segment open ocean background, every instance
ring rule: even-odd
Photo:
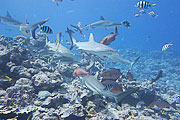
[[[145,0],[157,6],[146,9],[146,14],[142,14],[137,18],[134,14],[140,14],[139,10],[134,6],[141,0],[63,0],[58,6],[51,0],[0,0],[0,16],[6,16],[7,10],[13,18],[24,23],[27,19],[30,25],[49,18],[49,21],[42,26],[50,26],[53,30],[53,34],[48,34],[48,37],[51,42],[55,42],[57,33],[61,32],[63,34],[62,39],[62,44],[69,49],[71,45],[66,42],[71,42],[69,35],[65,32],[67,28],[74,29],[70,26],[81,22],[83,27],[86,25],[100,20],[101,15],[107,20],[120,23],[126,20],[130,22],[131,28],[123,26],[118,28],[118,35],[115,40],[108,46],[112,48],[120,51],[120,56],[115,52],[111,52],[110,50],[96,51],[100,55],[105,52],[103,59],[93,56],[94,48],[86,51],[86,49],[80,50],[74,50],[69,51],[59,49],[60,44],[50,43],[46,43],[47,38],[46,34],[37,35],[37,39],[22,37],[23,35],[19,32],[19,28],[13,27],[0,22],[0,111],[0,119],[14,118],[31,120],[53,119],[60,120],[61,118],[65,120],[90,120],[94,119],[101,120],[133,119],[164,120],[180,120],[180,30],[180,0]],[[96,43],[106,36],[115,31],[115,29],[108,29],[98,28],[96,29],[83,30],[86,40],[78,31],[73,34],[77,41],[88,41],[90,33],[93,33]],[[166,51],[162,51],[162,46],[168,43],[172,43]],[[155,18],[147,14],[153,10],[159,16]],[[132,64],[123,64],[121,56],[126,59],[126,62]],[[90,93],[97,93],[100,95],[95,95]],[[8,39],[12,37],[14,41]],[[83,53],[85,50],[88,54]],[[109,51],[112,55],[107,54]],[[36,33],[40,30],[36,29]]]
[[[70,41],[68,34],[65,33],[66,28],[71,26],[70,24],[76,25],[78,21],[82,22],[83,27],[85,25],[99,20],[100,16],[103,16],[105,19],[113,21],[120,22],[127,20],[130,22],[131,26],[130,28],[120,27],[118,29],[119,34],[114,42],[109,46],[116,49],[136,49],[157,51],[161,51],[162,46],[167,43],[171,42],[174,44],[167,51],[174,51],[178,52],[180,44],[180,27],[179,23],[180,19],[180,0],[148,0],[148,1],[157,5],[153,8],[146,9],[147,13],[153,10],[159,15],[157,18],[153,18],[151,15],[145,14],[139,17],[134,17],[135,14],[139,13],[138,9],[133,6],[139,1],[137,0],[73,0],[75,1],[68,0],[64,0],[58,6],[50,0],[1,0],[0,5],[0,15],[5,16],[8,10],[13,18],[25,23],[26,15],[30,24],[46,19],[44,18],[51,18],[45,25],[51,26],[53,30],[54,34],[48,36],[52,42],[56,40],[56,33],[63,32],[64,36],[64,40]],[[2,35],[13,37],[21,34],[18,28],[13,27],[0,23],[0,34]],[[93,32],[95,39],[95,41],[99,41],[105,36],[111,32],[114,32],[114,29],[91,29],[84,32],[88,38],[90,32]],[[82,36],[76,33],[77,40],[85,41]],[[150,35],[150,39],[146,38]]]

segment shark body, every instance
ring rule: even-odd
[[[19,26],[23,23],[19,21],[12,17],[11,16],[9,12],[7,10],[7,12],[6,16],[0,16],[0,22],[1,22],[8,25],[16,27],[21,27]]]
[[[20,31],[23,35],[30,36],[32,36],[35,40],[35,32],[38,27],[39,29],[39,25],[40,26],[47,22],[49,19],[48,18],[46,19],[31,25],[30,24],[26,22],[25,24],[21,24],[20,27]]]
[[[103,19],[105,18],[101,16],[99,21],[94,22],[90,24],[83,26],[85,27],[79,28],[78,26],[70,25],[75,28],[75,29],[80,31],[81,34],[83,29],[89,30],[87,29],[90,29],[103,28],[107,29],[112,28],[123,26],[130,28],[128,27],[130,27],[130,23],[128,21],[124,21],[120,23],[119,22],[115,22]]]
[[[75,33],[71,30],[67,28],[67,31],[66,31],[69,35],[72,42],[72,45],[70,49],[71,49],[75,46],[79,49],[91,54],[95,55],[101,58],[102,59],[108,58],[113,61],[117,61],[115,62],[119,61],[124,63],[133,64],[133,62],[129,61],[131,60],[126,59],[119,55],[118,51],[103,44],[98,43],[94,41],[94,38],[92,33],[90,34],[89,41],[85,42],[76,42],[76,40],[73,36],[73,33]]]
[[[28,36],[32,36],[35,40],[35,32],[37,28],[47,22],[49,19],[46,19],[31,25],[27,22],[27,18],[26,21],[26,23],[23,23],[19,21],[14,18],[13,19],[8,11],[7,10],[7,15],[5,16],[0,16],[0,22],[1,22],[8,25],[16,27],[18,27],[20,32],[24,35]]]
[[[115,103],[121,102],[122,99],[134,92],[138,90],[138,88],[136,88],[129,90],[123,92],[123,91],[118,93],[114,93],[110,91],[105,90],[104,91],[105,87],[101,82],[99,82],[95,76],[89,75],[84,77],[83,78],[83,82],[87,87],[89,89],[94,92],[105,96],[115,100],[117,102]]]
[[[57,36],[57,41],[58,41],[56,45],[56,43],[52,43],[46,39],[46,45],[50,51],[55,52],[55,54],[58,54],[62,56],[68,57],[72,57],[73,55],[74,54],[60,43],[61,33],[58,33]]]

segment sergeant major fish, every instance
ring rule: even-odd
[[[140,9],[144,9],[155,6],[157,4],[151,4],[150,2],[144,1],[140,1],[134,6]]]
[[[170,45],[174,45],[170,43],[165,44],[162,48],[162,51],[166,51],[169,47]]]
[[[48,26],[39,26],[40,30],[45,33],[52,34],[53,33],[52,29]]]

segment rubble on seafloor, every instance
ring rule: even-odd
[[[0,81],[0,119],[9,119],[13,118],[16,119],[49,120],[109,120],[140,119],[144,120],[163,119],[176,119],[180,118],[179,112],[180,106],[180,96],[174,88],[174,86],[168,86],[164,87],[166,83],[160,85],[155,83],[151,85],[149,80],[139,81],[129,81],[125,78],[119,78],[118,81],[123,85],[124,89],[134,86],[141,88],[136,92],[139,96],[138,98],[134,98],[130,95],[125,98],[122,102],[122,104],[115,103],[115,102],[98,94],[94,95],[87,87],[82,84],[80,77],[74,77],[72,74],[74,69],[83,66],[78,64],[62,64],[52,68],[47,62],[44,58],[38,57],[34,57],[31,50],[27,46],[23,47],[16,45],[19,40],[24,41],[24,44],[29,44],[37,50],[43,49],[45,45],[45,36],[41,36],[37,37],[37,40],[27,38],[19,36],[14,38],[14,42],[5,42],[1,40],[0,50],[0,73],[8,76],[12,78],[12,81]],[[159,110],[148,107],[152,102],[161,99],[162,99],[172,103],[176,100],[176,109],[172,108],[163,108]],[[136,107],[140,101],[144,101],[145,104],[143,104],[139,107]],[[103,72],[100,69],[99,72]],[[29,43],[25,42],[29,41]],[[103,66],[102,64],[99,66]]]

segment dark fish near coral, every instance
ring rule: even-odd
[[[163,108],[167,108],[174,107],[172,108],[176,109],[176,102],[174,102],[171,104],[170,105],[167,101],[161,100],[156,100],[158,101],[153,101],[149,106],[150,108],[157,107],[161,109]]]
[[[127,77],[130,81],[134,81],[134,77],[132,73],[131,73],[129,69],[127,73]]]
[[[46,33],[51,34],[53,33],[52,29],[48,26],[41,26],[40,28],[42,32]]]
[[[155,79],[154,80],[153,78],[151,83],[155,82],[161,78],[162,76],[162,72],[164,71],[160,70],[159,70],[158,74],[157,74]]]
[[[113,40],[114,42],[115,38],[118,34],[118,31],[116,26],[115,31],[115,33],[111,33],[103,38],[99,43],[106,45],[109,45]]]
[[[117,82],[110,80],[106,80],[101,83],[106,87],[102,90],[109,91],[114,93],[118,93],[123,91],[122,86],[117,83]]]
[[[82,81],[87,87],[89,89],[95,93],[97,93],[113,99],[115,99],[116,103],[121,102],[121,100],[132,93],[137,91],[139,88],[134,88],[129,90],[118,92],[110,92],[113,90],[109,91],[102,90],[106,87],[95,77],[97,76],[88,75],[90,76],[86,76],[82,78],[84,79]]]
[[[120,71],[120,69],[111,68],[108,70],[106,70],[102,72],[100,76],[105,80],[117,80],[122,74]]]
[[[86,71],[87,70],[80,68],[78,68],[74,70],[73,74],[77,76],[81,76],[90,75],[90,73]]]

